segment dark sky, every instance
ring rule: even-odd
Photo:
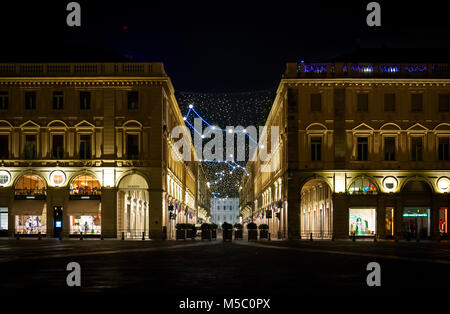
[[[224,92],[274,89],[279,82],[287,61],[313,61],[335,56],[360,46],[365,47],[435,47],[449,46],[449,14],[441,2],[433,1],[421,2],[403,1],[399,4],[391,4],[398,1],[379,1],[382,9],[382,27],[376,29],[368,27],[365,23],[367,13],[365,6],[371,1],[256,1],[215,1],[203,2],[185,1],[180,4],[174,1],[159,2],[155,1],[79,1],[82,9],[82,28],[70,28],[65,25],[67,1],[16,1],[7,5],[2,0],[0,18],[1,54],[6,61],[11,55],[29,58],[44,57],[48,60],[59,60],[64,56],[68,59],[90,60],[103,60],[101,51],[128,57],[136,61],[162,61],[177,90],[186,91],[208,92],[217,91]]]

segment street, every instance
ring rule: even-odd
[[[25,290],[43,294],[49,293],[66,296],[74,294],[92,294],[100,296],[105,294],[144,295],[157,301],[172,299],[173,306],[185,296],[193,298],[210,297],[261,297],[272,298],[274,304],[295,295],[307,297],[346,295],[365,297],[376,294],[388,296],[392,293],[405,296],[420,289],[422,295],[440,295],[440,281],[450,278],[450,242],[412,242],[328,241],[282,241],[260,242],[236,241],[231,242],[215,241],[172,241],[64,240],[9,239],[0,241],[0,287],[2,294],[15,294]],[[70,262],[78,262],[81,267],[81,287],[68,287],[66,283],[67,272],[66,265]],[[378,262],[381,267],[381,287],[368,287],[366,283],[368,262]],[[293,303],[299,300],[289,299]]]

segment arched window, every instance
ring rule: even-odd
[[[361,177],[357,179],[349,186],[348,192],[350,194],[363,195],[370,194],[377,194],[378,190],[376,186],[370,180],[366,178]]]
[[[15,187],[15,195],[45,195],[46,193],[46,187],[45,183],[42,178],[36,175],[24,175],[16,182]]]
[[[93,176],[88,174],[78,175],[75,179],[73,179],[70,185],[70,194],[73,195],[100,195],[101,193],[101,187],[99,182],[96,177]]]

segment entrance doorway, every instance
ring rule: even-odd
[[[425,238],[430,237],[430,208],[418,207],[408,207],[403,209],[403,230],[407,239],[414,238]]]

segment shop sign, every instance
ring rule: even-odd
[[[403,217],[428,217],[428,214],[426,213],[403,213]]]

